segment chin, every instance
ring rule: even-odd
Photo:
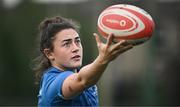
[[[78,68],[81,67],[81,64],[74,66],[74,68]]]
[[[69,63],[70,64],[65,66],[67,67],[65,68],[76,69],[82,66],[82,62],[80,61],[77,62]]]
[[[80,64],[75,64],[71,67],[74,69],[78,68],[82,66],[81,62]]]

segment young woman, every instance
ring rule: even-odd
[[[115,44],[111,41],[113,41],[113,34],[109,35],[105,44],[100,40],[99,36],[95,33],[94,34],[97,44],[99,54],[95,60],[91,63],[79,69],[82,66],[83,50],[78,32],[78,26],[72,21],[59,16],[50,18],[46,19],[41,22],[39,28],[41,40],[40,38],[40,49],[41,55],[35,60],[39,62],[36,66],[36,73],[35,75],[37,80],[40,84],[40,88],[38,98],[38,106],[98,106],[98,100],[97,89],[96,84],[105,70],[109,62],[110,62],[116,58],[122,53],[134,47],[130,44],[128,44],[123,40]]]

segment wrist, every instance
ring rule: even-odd
[[[104,59],[103,57],[99,55],[96,59],[96,62],[99,64],[106,65],[110,62],[109,61]]]

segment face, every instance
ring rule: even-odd
[[[74,29],[66,29],[62,30],[55,35],[55,39],[53,43],[53,51],[52,51],[45,55],[49,58],[49,59],[52,65],[52,66],[57,67],[62,70],[73,69],[74,69],[81,66],[82,64],[82,47],[79,35],[78,34]],[[47,53],[46,51],[45,53]]]

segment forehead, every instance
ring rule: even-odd
[[[62,41],[61,40],[69,39],[73,39],[80,36],[78,34],[74,29],[69,28],[71,29],[66,29],[62,30],[56,34],[56,40],[60,41],[58,40]]]

